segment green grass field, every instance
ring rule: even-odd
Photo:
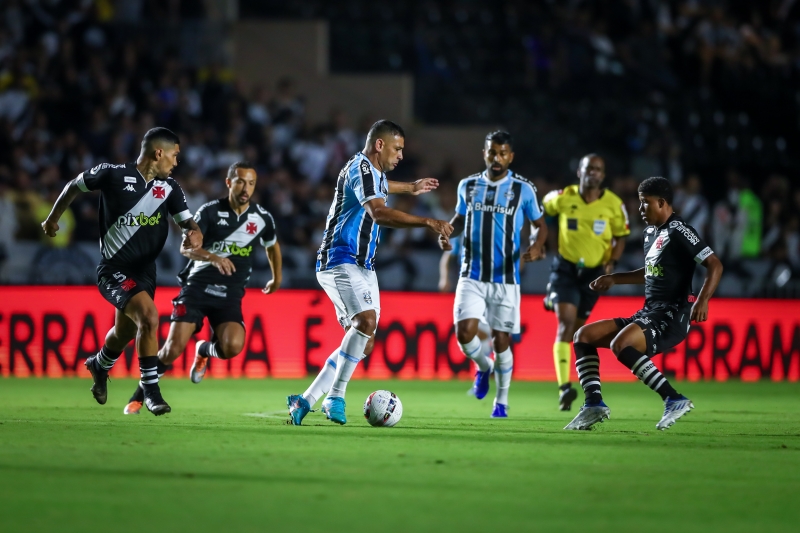
[[[161,387],[174,412],[162,417],[121,415],[134,381],[110,381],[108,405],[98,406],[91,397],[88,380],[2,379],[0,389],[0,532],[59,531],[314,532],[405,531],[412,532],[601,531],[738,532],[797,531],[797,498],[800,493],[800,399],[798,383],[681,383],[679,389],[693,399],[697,409],[664,433],[654,427],[662,412],[659,398],[639,383],[604,385],[604,391],[613,418],[592,432],[568,432],[561,430],[574,414],[557,412],[553,384],[513,383],[510,420],[490,420],[491,399],[480,402],[466,395],[467,382],[352,382],[348,389],[350,423],[343,427],[328,423],[320,412],[309,414],[305,427],[286,426],[285,395],[304,390],[306,382],[273,380],[164,381]],[[380,387],[395,391],[404,403],[404,417],[396,428],[371,428],[360,413],[365,395]]]

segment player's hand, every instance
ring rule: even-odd
[[[543,245],[537,247],[535,244],[530,246],[522,256],[523,262],[531,262],[543,259],[546,257],[546,253],[544,249],[543,250]]]
[[[211,259],[211,263],[217,268],[222,275],[231,276],[236,270],[235,266],[229,258],[223,257],[215,256],[215,258]]]
[[[51,238],[56,236],[58,229],[59,231],[59,226],[57,222],[53,221],[48,218],[44,221],[41,225],[46,235]]]
[[[194,230],[188,230],[183,233],[182,245],[181,246],[182,250],[187,251],[191,251],[196,250],[202,247],[202,241],[203,237],[201,232]]]
[[[428,227],[434,232],[439,234],[440,236],[449,237],[453,230],[453,226],[445,221],[433,219],[428,219]]]
[[[449,278],[447,277],[445,278],[444,278],[439,281],[438,288],[439,292],[450,292],[452,288],[452,285]]]
[[[604,265],[604,271],[606,275],[609,275],[613,273],[616,265],[616,263],[612,261],[610,261]]]
[[[412,195],[418,195],[432,191],[438,188],[439,184],[438,180],[433,178],[425,178],[413,182],[413,190]]]
[[[279,280],[271,279],[262,290],[262,293],[267,294],[271,294],[277,291],[280,287],[281,281]]]
[[[697,323],[706,321],[708,317],[708,302],[700,299],[698,299],[693,305],[691,311],[690,318],[690,322],[697,322]]]
[[[450,238],[443,235],[439,235],[438,239],[438,243],[441,249],[445,251],[449,251],[453,249],[453,247],[449,239]]]
[[[615,283],[612,275],[603,275],[593,281],[589,284],[589,288],[597,292],[604,292],[610,289]]]

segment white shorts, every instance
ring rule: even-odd
[[[378,321],[380,317],[380,299],[378,283],[376,273],[353,264],[342,264],[321,272],[317,272],[317,280],[333,303],[336,311],[337,319],[344,329],[350,326],[352,317],[367,310],[375,310]]]
[[[489,325],[493,330],[512,333],[520,333],[520,308],[521,298],[519,285],[476,281],[468,278],[459,278],[455,293],[454,314],[454,323],[467,319],[476,319],[481,320],[484,316]]]

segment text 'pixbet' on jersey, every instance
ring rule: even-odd
[[[212,244],[208,251],[215,254],[224,253],[236,256],[249,257],[253,249],[253,245],[243,247],[234,242],[220,241]]]
[[[134,227],[135,226],[155,226],[160,224],[162,216],[160,212],[153,216],[148,216],[143,211],[138,215],[134,215],[130,213],[118,217],[116,225],[117,227],[128,226]]]

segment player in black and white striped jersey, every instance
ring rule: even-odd
[[[117,308],[114,326],[108,333],[101,351],[84,363],[93,376],[92,394],[98,403],[106,404],[108,373],[127,345],[135,338],[140,367],[145,406],[157,416],[171,411],[161,395],[158,383],[157,330],[159,323],[158,311],[153,300],[156,286],[156,258],[163,248],[169,232],[167,214],[184,230],[182,249],[188,251],[199,247],[204,237],[186,205],[185,195],[176,181],[169,176],[178,163],[180,141],[176,134],[165,128],[153,128],[146,133],[142,141],[140,154],[136,162],[118,165],[100,164],[82,173],[66,185],[42,227],[48,236],[54,237],[59,228],[58,219],[79,193],[100,190],[99,220],[102,258],[98,267],[98,287],[104,298]]]
[[[251,201],[257,178],[255,170],[248,162],[237,162],[230,166],[226,179],[228,196],[205,204],[196,212],[195,219],[204,236],[202,248],[182,252],[190,260],[178,276],[182,289],[173,302],[170,330],[166,341],[159,352],[160,366],[164,369],[182,354],[191,337],[202,329],[204,319],[208,319],[214,334],[211,341],[198,341],[195,348],[195,358],[189,375],[194,383],[202,381],[210,358],[229,359],[238,355],[243,349],[245,337],[242,309],[242,301],[252,270],[253,258],[259,247],[265,247],[273,277],[261,291],[269,295],[280,287],[282,275],[282,260],[273,218],[267,210]],[[124,414],[139,414],[144,397],[143,388],[139,386],[124,409]]]

